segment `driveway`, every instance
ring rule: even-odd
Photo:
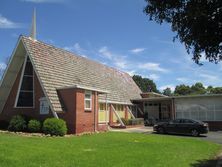
[[[201,135],[199,137],[195,137],[184,135],[172,135],[175,136],[185,137],[194,138],[198,138],[200,139],[209,141],[214,142],[220,144],[222,144],[222,131],[216,131],[214,132],[212,131],[207,134]],[[152,127],[143,126],[141,127],[130,128],[122,129],[111,129],[110,131],[120,132],[135,133],[140,133],[149,134],[154,133]]]

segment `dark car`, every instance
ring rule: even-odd
[[[171,121],[166,122],[162,122],[158,123],[153,126],[153,130],[157,132],[158,133],[164,133],[181,134],[188,134],[194,136],[199,136],[199,134],[204,134],[209,132],[208,124],[201,121],[189,119],[176,119]]]

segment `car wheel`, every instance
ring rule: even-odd
[[[161,127],[159,128],[158,129],[158,133],[163,134],[165,133],[164,129]]]
[[[191,131],[191,135],[195,137],[199,136],[199,132],[195,129],[194,129],[192,130]]]

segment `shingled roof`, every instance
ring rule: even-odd
[[[130,99],[135,99],[140,98],[141,91],[135,83],[130,75],[126,73],[91,60],[90,59],[79,56],[67,51],[39,41],[28,38],[29,37],[22,36],[21,38],[38,76],[41,81],[41,83],[44,88],[52,107],[55,112],[60,112],[63,110],[57,93],[57,90],[61,88],[74,86],[79,85],[83,87],[90,87],[95,89],[104,90],[108,92],[107,97],[107,102],[114,103],[131,104]],[[100,100],[105,100],[104,94],[103,96],[102,94],[98,96]]]

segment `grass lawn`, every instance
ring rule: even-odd
[[[150,135],[131,133],[123,133],[109,132],[107,133],[103,133],[78,137],[70,137],[64,138],[58,137],[52,138],[48,137],[25,137],[17,135],[7,134],[0,133],[0,166],[5,167],[13,166],[20,167],[28,166],[29,167],[35,166],[42,167],[48,166],[49,167],[58,167],[97,166],[139,166],[161,166],[181,166],[179,167],[189,166],[199,160],[208,159],[215,155],[222,147],[219,145],[193,138],[183,138],[174,136],[160,135]]]

